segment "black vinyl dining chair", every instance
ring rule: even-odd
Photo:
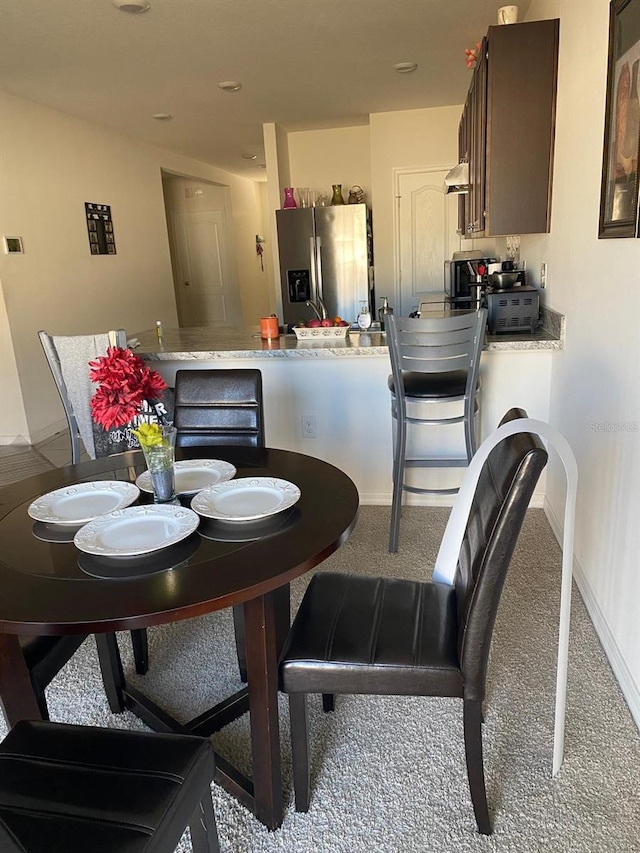
[[[174,425],[177,430],[176,446],[187,447],[222,445],[234,445],[264,447],[265,436],[262,382],[262,375],[259,369],[195,369],[176,371],[174,405]]]
[[[174,424],[177,430],[176,446],[181,447],[194,447],[232,445],[265,447],[265,437],[262,376],[259,369],[211,369],[177,370],[175,380],[174,405]],[[247,682],[244,614],[242,605],[233,605],[233,619],[239,670],[242,682]]]
[[[210,786],[215,770],[214,752],[210,740],[194,736],[118,730],[38,721],[20,721],[0,744],[0,850],[4,853],[173,853],[188,824],[194,853],[220,853]]]
[[[90,458],[96,459],[96,451],[93,434],[90,401],[95,388],[89,377],[89,361],[105,354],[108,346],[127,347],[126,334],[124,328],[105,333],[92,335],[54,336],[43,330],[37,333],[64,409],[70,435],[72,464],[77,464],[81,459],[83,446]],[[131,636],[136,672],[141,675],[147,674],[149,663],[147,629],[136,629],[131,631]]]
[[[84,641],[87,635],[65,635],[63,636],[23,636],[19,637],[20,646],[28,669],[34,694],[43,720],[49,720],[49,713],[45,693],[45,689],[76,652]]]
[[[397,552],[403,492],[425,494],[455,494],[458,488],[439,488],[408,482],[407,470],[419,468],[433,468],[444,469],[468,466],[476,450],[475,420],[478,413],[479,367],[486,326],[486,308],[475,312],[454,312],[440,316],[422,315],[420,319],[399,317],[392,314],[387,316],[387,336],[392,372],[388,380],[392,403],[392,417],[395,425],[393,471],[393,485],[389,551]],[[463,424],[465,455],[453,456],[435,452],[407,455],[408,427],[447,427],[455,424]]]
[[[454,585],[328,572],[317,573],[310,582],[292,626],[280,660],[280,688],[289,695],[296,811],[308,811],[310,792],[307,693],[322,693],[324,710],[333,710],[334,694],[402,695],[451,697],[463,699],[464,738],[469,786],[478,830],[485,835],[492,831],[486,796],[482,742],[483,705],[491,639],[503,585],[529,501],[548,456],[538,437],[526,432],[508,436],[492,450],[482,468],[472,504],[458,560]],[[509,410],[502,423],[527,415],[522,409]]]

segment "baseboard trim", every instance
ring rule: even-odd
[[[452,507],[455,499],[456,495],[419,495],[408,493],[404,496],[403,505],[407,506],[448,507]],[[360,491],[359,496],[360,504],[365,505],[391,506],[392,497],[390,492],[381,493]],[[529,508],[544,508],[545,498],[544,494],[540,493],[538,494],[534,493],[529,504]]]
[[[573,576],[610,665],[636,725],[640,731],[640,689],[634,681],[585,574],[578,560],[574,554],[573,569]],[[544,511],[548,521],[557,540],[562,546],[563,534],[563,526],[546,497],[544,503]]]
[[[68,429],[68,421],[63,417],[57,421],[30,433],[27,436],[23,435],[0,435],[0,445],[34,445],[51,438],[62,431]]]
[[[68,421],[64,417],[55,422],[39,429],[30,434],[30,443],[35,445],[52,437],[64,430],[68,429]]]

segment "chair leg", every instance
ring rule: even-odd
[[[243,605],[233,605],[233,619],[237,658],[241,681],[247,683],[246,649]]]
[[[140,675],[145,675],[148,671],[149,665],[148,642],[148,638],[146,629],[135,629],[131,631],[131,636],[136,672]]]
[[[212,803],[210,790],[207,791],[195,812],[189,824],[193,853],[219,853],[220,849],[214,812]]]
[[[323,712],[331,712],[335,710],[335,694],[327,694],[323,693],[322,698]]]
[[[482,701],[464,700],[464,733],[466,760],[470,792],[479,833],[487,835],[493,833],[487,804],[483,762],[482,735]]]
[[[289,702],[294,785],[295,797],[295,808],[297,812],[307,812],[309,807],[310,793],[310,777],[307,698],[305,693],[289,693]]]
[[[42,719],[46,721],[50,720],[49,713],[45,694],[44,690],[35,690],[35,696]]]
[[[477,451],[477,442],[475,428],[475,419],[479,414],[476,403],[476,396],[474,395],[469,399],[465,399],[464,410],[464,427],[466,452],[469,463]]]
[[[399,401],[396,405],[397,410],[396,425],[396,437],[393,468],[393,489],[389,549],[389,553],[397,553],[403,489],[406,447],[406,423],[400,412],[400,406]]]

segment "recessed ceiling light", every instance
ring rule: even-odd
[[[238,82],[234,81],[224,81],[217,84],[219,88],[225,91],[230,92],[234,92],[238,91],[242,88],[242,84]]]
[[[410,73],[416,70],[418,66],[416,62],[401,62],[393,65],[394,70],[399,73]]]
[[[145,12],[150,8],[151,4],[148,0],[112,0],[113,5],[121,11],[133,13],[140,13]]]
[[[241,155],[242,159],[243,159],[252,161],[257,159],[257,154],[244,153]]]
[[[152,114],[152,118],[159,121],[168,121],[172,119],[173,118],[172,114],[166,113],[154,113],[156,114]]]

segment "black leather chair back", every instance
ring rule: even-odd
[[[177,429],[177,446],[182,447],[216,445],[238,445],[262,447],[265,443],[262,386],[262,375],[258,369],[204,369],[200,370],[181,370],[176,373],[174,423]]]
[[[488,658],[495,618],[508,568],[532,493],[549,456],[537,437],[527,433],[512,436],[495,447],[483,467],[473,500],[459,558],[456,585],[458,616],[458,652],[465,683],[465,699],[483,700]],[[523,410],[513,408],[505,415],[500,424],[528,415]]]

